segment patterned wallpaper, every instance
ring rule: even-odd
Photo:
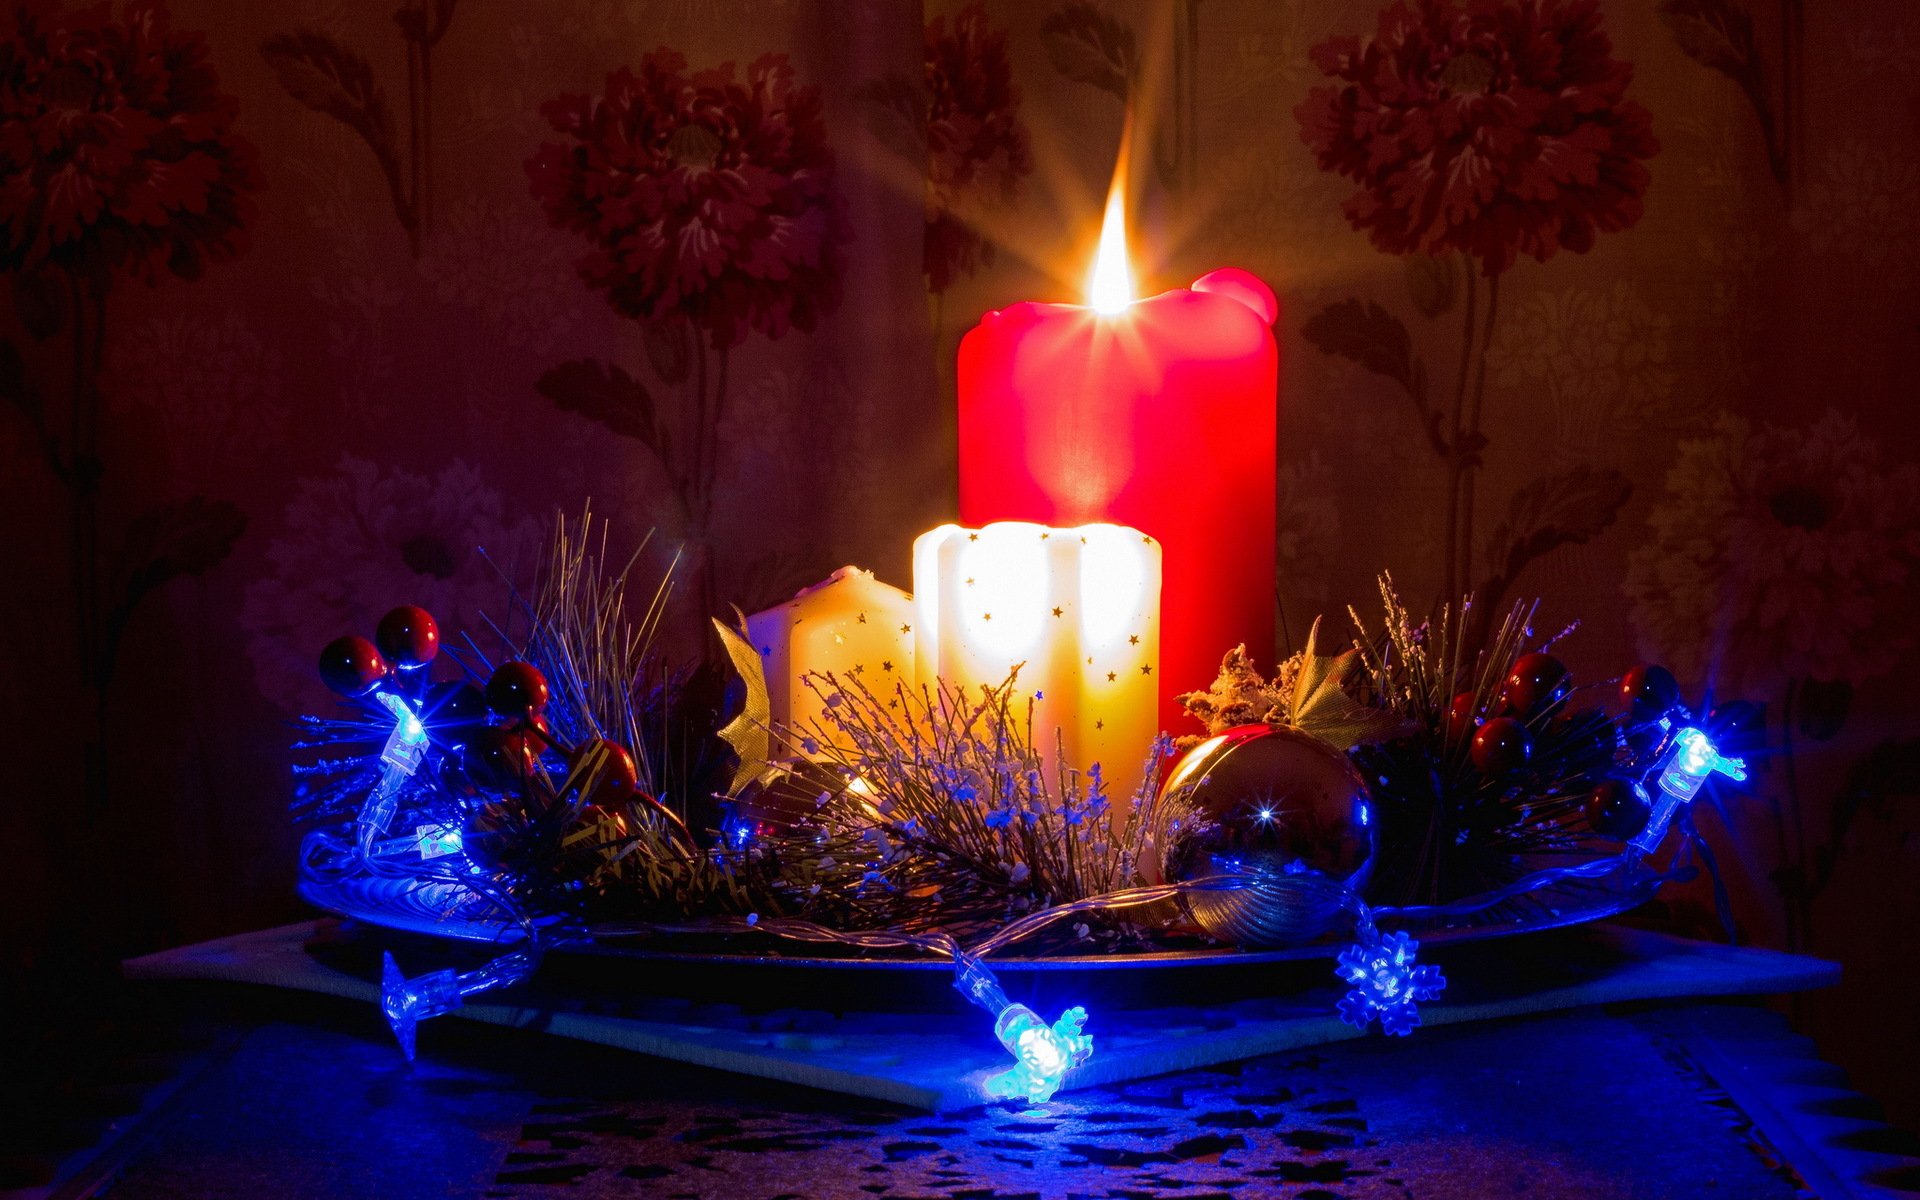
[[[1910,589],[1920,550],[1920,477],[1905,367],[1920,314],[1920,16],[1899,0],[1812,7],[1801,0],[1113,0],[971,5],[787,0],[337,0],[8,6],[0,23],[0,350],[3,595],[12,643],[8,712],[29,776],[0,814],[0,928],[10,966],[205,936],[292,913],[284,718],[319,700],[314,649],[405,600],[459,628],[499,601],[554,511],[590,505],[657,565],[684,547],[678,644],[691,649],[701,603],[763,604],[849,560],[903,582],[910,536],[952,512],[953,347],[982,311],[1021,298],[1073,298],[1130,105],[1142,282],[1169,287],[1229,263],[1260,272],[1283,298],[1278,626],[1295,646],[1314,614],[1366,603],[1383,567],[1409,595],[1541,596],[1543,621],[1581,620],[1567,657],[1589,679],[1653,657],[1726,702],[1761,704],[1776,754],[1718,829],[1743,937],[1843,959],[1848,983],[1795,1009],[1830,1052],[1913,1122],[1920,1016],[1885,1002],[1906,968],[1883,932],[1920,918],[1912,796],[1920,786]],[[1682,928],[1716,928],[1704,888],[1673,901]]]

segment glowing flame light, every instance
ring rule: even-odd
[[[1101,234],[1087,293],[1090,306],[1097,312],[1111,315],[1125,311],[1134,299],[1133,286],[1126,245],[1124,200],[1122,189],[1123,171],[1117,170],[1106,205]]]

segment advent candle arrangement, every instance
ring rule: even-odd
[[[1083,772],[1099,762],[1109,796],[1125,800],[1137,786],[1155,734],[1160,642],[1161,547],[1138,530],[1110,524],[1057,528],[1009,521],[973,530],[946,524],[919,537],[914,544],[916,667],[920,684],[945,683],[977,696],[981,687],[1000,687],[1018,667],[1014,697],[1017,715],[1031,697],[1033,745],[1052,771],[1063,765]]]
[[[1208,687],[1225,652],[1243,642],[1257,662],[1273,660],[1277,345],[1271,329],[1279,310],[1272,292],[1258,278],[1236,268],[1212,272],[1188,288],[1134,301],[1127,275],[1118,186],[1110,201],[1089,306],[1026,302],[986,314],[959,347],[959,506],[963,524],[1026,520],[1056,526],[1111,521],[1140,529],[1163,547],[1161,726],[1179,728],[1178,693]]]
[[[877,691],[902,678],[929,687],[940,681],[969,694],[1005,683],[1016,665],[1015,703],[1033,703],[1033,748],[1082,772],[1099,762],[1111,797],[1130,796],[1158,731],[1183,728],[1177,695],[1209,686],[1224,652],[1243,643],[1257,662],[1273,660],[1277,300],[1261,280],[1237,268],[1214,271],[1186,288],[1135,301],[1126,259],[1122,203],[1115,179],[1086,306],[1027,302],[986,314],[959,347],[960,525],[941,526],[915,541],[912,598],[851,567],[748,623],[765,663],[774,721],[823,735],[822,703],[804,681],[809,671],[856,675]]]

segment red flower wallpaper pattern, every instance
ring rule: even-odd
[[[234,257],[252,212],[252,194],[261,184],[253,145],[233,129],[238,102],[220,90],[203,35],[173,29],[164,3],[134,3],[118,18],[107,3],[67,14],[46,3],[16,4],[0,55],[0,266],[31,271],[50,264],[103,283],[122,270],[151,280],[160,270],[195,279],[206,262]]]
[[[715,350],[730,349],[754,329],[777,339],[791,328],[810,330],[837,306],[845,222],[833,190],[833,168],[817,90],[797,86],[787,55],[765,54],[747,67],[745,82],[736,82],[733,63],[689,75],[683,54],[663,48],[608,76],[602,97],[567,95],[540,110],[567,142],[546,144],[526,163],[533,194],[554,224],[586,236],[593,248],[579,263],[580,277],[623,314],[640,320],[688,317],[706,332]]]
[[[1313,49],[1313,62],[1345,85],[1315,87],[1295,112],[1318,163],[1362,185],[1342,206],[1346,216],[1382,249],[1393,253],[1461,251],[1479,260],[1488,275],[1506,269],[1520,253],[1545,261],[1561,248],[1581,253],[1592,248],[1597,234],[1625,229],[1639,220],[1650,174],[1644,162],[1659,150],[1648,109],[1624,96],[1633,67],[1613,57],[1596,0],[1412,0],[1382,11],[1374,38],[1337,37]]]

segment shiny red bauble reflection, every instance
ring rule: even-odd
[[[390,666],[373,642],[359,636],[344,636],[327,643],[318,658],[318,672],[325,686],[343,697],[354,698],[366,695],[390,673]]]
[[[425,609],[404,604],[391,610],[383,616],[376,627],[375,642],[382,654],[397,667],[407,670],[417,669],[432,662],[439,650],[440,636],[436,620]]]
[[[540,670],[529,663],[515,660],[502,663],[493,672],[486,686],[485,694],[489,706],[500,715],[513,718],[524,718],[540,713],[548,704],[550,696],[547,680]]]
[[[1564,664],[1550,654],[1536,652],[1523,655],[1514,661],[1501,685],[1500,700],[1505,712],[1523,718],[1565,700],[1572,683]]]
[[[1679,702],[1680,688],[1674,675],[1664,667],[1656,664],[1640,664],[1629,669],[1621,678],[1619,686],[1620,696],[1634,719],[1641,721],[1651,721],[1663,715]]]
[[[575,777],[581,795],[587,804],[603,808],[612,808],[632,798],[638,790],[638,771],[633,757],[625,747],[606,739],[594,738],[581,742],[573,751],[568,760],[570,775]]]
[[[1447,742],[1452,745],[1463,743],[1475,729],[1477,717],[1475,693],[1464,690],[1453,697],[1447,710],[1445,728]]]
[[[1470,749],[1470,756],[1474,765],[1482,774],[1495,777],[1507,774],[1525,765],[1532,755],[1533,738],[1521,722],[1508,717],[1499,717],[1486,722],[1475,732]]]
[[[1644,830],[1651,814],[1651,806],[1643,789],[1630,781],[1617,778],[1608,778],[1599,783],[1585,801],[1584,812],[1589,827],[1600,836],[1622,841],[1629,840]]]

